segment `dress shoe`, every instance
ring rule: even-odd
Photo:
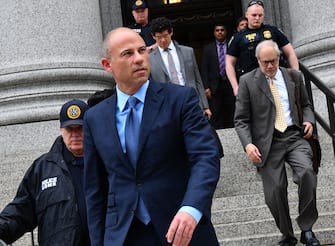
[[[314,234],[310,229],[309,231],[305,231],[301,232],[301,240],[300,238],[301,243],[306,244],[308,246],[320,246],[320,243],[318,239],[317,240]]]
[[[279,243],[280,246],[295,246],[297,243],[297,239],[293,237],[291,238],[283,238]]]

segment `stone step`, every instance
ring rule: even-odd
[[[239,235],[239,237],[233,238],[227,238],[219,240],[220,245],[231,246],[272,246],[277,245],[281,238],[281,233],[271,233],[269,234],[258,234],[251,236],[244,236],[244,234]],[[320,241],[321,245],[334,245],[335,239],[335,227],[331,228],[325,228],[313,230]],[[295,231],[295,235],[298,240],[300,240],[300,231]],[[297,246],[301,246],[302,244],[298,242]]]
[[[217,234],[221,240],[222,239],[234,238],[240,235],[247,236],[251,237],[255,235],[262,235],[275,233],[279,232],[277,227],[273,218],[264,219],[260,219],[256,220],[252,220],[245,222],[238,222],[223,224],[216,224],[215,227]],[[327,213],[319,213],[319,217],[314,226],[313,225],[313,230],[325,228],[335,227],[335,212],[329,212]],[[297,216],[291,216],[292,220],[293,228],[296,232],[300,230],[294,218]]]
[[[263,191],[262,182],[257,173],[252,175],[246,175],[244,178],[244,175],[235,176],[236,180],[232,179],[227,176],[220,177],[219,182],[218,180],[217,188],[215,192],[215,198],[220,197],[234,196],[241,195],[245,195],[261,193]],[[318,187],[326,187],[334,185],[335,176],[330,171],[329,174],[323,174],[318,176]],[[297,186],[292,182],[291,174],[288,174],[288,190],[292,189],[296,190]]]
[[[226,209],[212,211],[212,221],[214,225],[221,224],[227,224],[241,222],[246,222],[262,220],[266,220],[272,218],[272,217],[268,208],[265,204],[257,206],[249,207],[243,207],[234,209],[224,210]],[[317,201],[317,205],[319,213],[330,213],[334,212],[335,213],[334,209],[335,205],[335,199],[324,199]],[[293,218],[297,217],[298,206],[298,202],[289,202],[290,211]],[[335,228],[335,223],[334,226]]]
[[[212,206],[212,211],[220,210],[224,209],[226,210],[247,207],[252,207],[265,205],[263,192],[260,193],[237,196],[225,197],[214,198]],[[329,187],[318,187],[317,192],[317,200],[330,199],[335,199],[335,192],[333,186]],[[288,190],[288,197],[289,201],[295,201],[297,198],[297,193],[296,189]]]

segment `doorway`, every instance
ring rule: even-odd
[[[193,47],[198,64],[200,63],[202,52],[204,45],[214,40],[213,33],[213,28],[215,23],[221,23],[225,24],[230,36],[232,35],[235,29],[235,22],[242,14],[241,1],[233,0],[146,0],[149,10],[149,19],[151,20],[155,18],[164,16],[171,20],[174,28],[174,34],[173,39],[177,41],[181,44]],[[135,0],[127,0],[125,1],[121,1],[122,14],[124,26],[127,26],[134,21],[131,12],[131,7]]]

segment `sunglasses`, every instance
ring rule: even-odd
[[[262,1],[258,0],[253,0],[249,2],[248,7],[252,6],[256,4],[261,6],[264,7],[264,5]]]

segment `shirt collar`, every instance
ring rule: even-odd
[[[223,42],[221,42],[217,40],[216,41],[216,45],[220,45],[221,44],[225,45],[226,41],[225,39]]]
[[[274,82],[276,80],[277,81],[283,79],[283,76],[281,70],[278,68],[276,73],[274,77],[273,78]],[[270,77],[266,76],[265,76],[268,81],[270,81]]]
[[[172,39],[168,47],[169,50],[176,50],[173,40],[172,42]],[[162,49],[162,48],[158,46],[159,50],[161,54],[163,53],[165,49]]]
[[[117,85],[116,87],[117,97],[117,107],[121,110],[119,111],[124,111],[126,106],[126,104],[130,95],[126,94],[119,89]],[[139,89],[136,93],[131,96],[133,96],[143,103],[144,103],[145,99],[145,97],[149,84],[149,80],[147,80]]]

